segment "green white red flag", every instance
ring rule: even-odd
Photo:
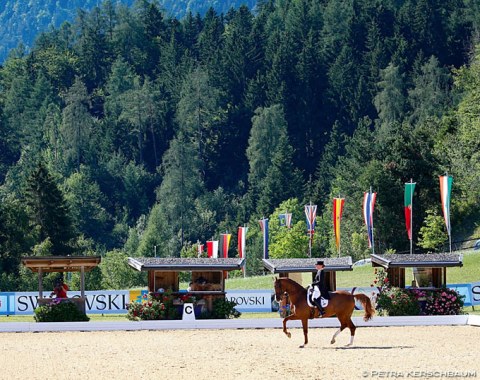
[[[412,228],[413,206],[413,196],[416,183],[411,182],[409,183],[405,183],[404,202],[404,209],[406,228],[409,240],[412,240]]]

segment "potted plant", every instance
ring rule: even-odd
[[[170,292],[154,292],[144,295],[142,302],[132,302],[126,305],[127,311],[127,318],[134,321],[143,320],[153,320],[176,319],[180,319],[181,316],[173,302],[174,298]]]
[[[34,318],[36,322],[66,322],[89,321],[90,318],[83,312],[79,310],[76,304],[68,299],[63,299],[55,298],[57,299],[52,299],[52,301],[44,305],[38,306],[34,311]]]

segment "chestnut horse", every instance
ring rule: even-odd
[[[308,319],[319,318],[319,308],[309,306],[307,302],[307,290],[302,286],[296,282],[288,278],[276,278],[274,283],[275,295],[277,302],[281,301],[283,295],[287,293],[293,306],[292,309],[292,314],[283,319],[283,331],[290,339],[291,333],[287,331],[286,324],[287,320],[301,320],[304,334],[304,345],[299,346],[302,348],[308,343]],[[356,328],[351,319],[352,314],[355,306],[355,299],[360,301],[365,311],[364,320],[367,321],[373,317],[374,310],[369,297],[363,294],[359,294],[353,295],[346,291],[338,291],[330,293],[331,298],[328,304],[324,309],[325,313],[321,318],[324,318],[336,315],[340,323],[340,329],[336,331],[331,340],[331,344],[335,343],[336,336],[347,327],[350,329],[351,337],[348,346],[352,346]]]

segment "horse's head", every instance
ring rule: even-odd
[[[282,286],[282,281],[280,280],[281,279],[275,278],[274,284],[275,296],[276,301],[280,303],[280,302],[286,291]]]

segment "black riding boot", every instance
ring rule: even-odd
[[[314,300],[314,302],[315,304],[319,310],[321,316],[322,316],[326,313],[325,312],[321,304],[321,303],[320,299],[318,299]]]

